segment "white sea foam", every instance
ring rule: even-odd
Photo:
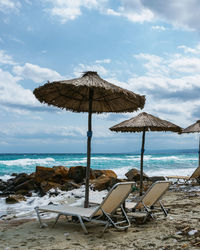
[[[13,160],[2,160],[1,159],[0,164],[3,164],[9,166],[14,166],[12,165],[21,166],[25,166],[37,164],[46,164],[55,162],[55,159],[48,157],[50,158],[46,158],[42,159],[43,158],[33,159],[29,158]]]
[[[176,169],[172,168],[168,169],[160,167],[155,168],[153,169],[145,168],[145,165],[144,168],[144,173],[148,175],[149,177],[156,176],[165,176],[176,175],[189,176],[193,173],[196,168],[190,168]],[[117,168],[112,168],[112,170],[116,173],[118,178],[126,178],[125,174],[130,170],[130,169],[135,168],[139,170],[140,170],[140,167],[136,167],[126,166],[125,167]]]
[[[4,176],[0,176],[0,179],[6,182],[8,180],[14,177],[10,175],[2,175]]]
[[[83,206],[84,202],[85,188],[86,187],[82,186],[78,189],[76,189],[66,192],[58,190],[59,195],[48,195],[55,190],[50,190],[46,195],[42,197],[38,197],[36,193],[33,194],[32,197],[26,197],[27,201],[23,201],[19,203],[13,204],[6,204],[5,199],[6,198],[1,198],[0,201],[0,216],[2,215],[6,215],[5,217],[3,216],[2,218],[6,218],[6,216],[14,216],[17,218],[26,218],[24,217],[35,218],[36,216],[36,212],[35,214],[34,208],[38,206],[45,206],[49,204],[49,203],[58,204],[65,204],[67,203],[72,206]],[[90,190],[90,198],[93,202],[101,200],[106,195],[107,191],[99,191],[101,192]],[[52,214],[47,213],[46,217],[53,217],[56,215]]]
[[[66,164],[69,165],[83,164],[87,163],[87,159],[86,158],[81,160],[80,160],[66,161]]]

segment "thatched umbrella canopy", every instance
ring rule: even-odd
[[[135,111],[144,107],[145,101],[145,97],[139,95],[110,83],[102,79],[96,72],[88,71],[83,74],[82,77],[69,80],[55,81],[51,83],[47,83],[40,87],[35,89],[33,93],[40,102],[45,103],[49,105],[53,105],[63,109],[70,110],[74,112],[88,112],[87,155],[86,181],[85,202],[85,207],[88,207],[89,195],[89,187],[90,165],[91,140],[92,136],[92,122],[91,124],[92,113],[113,112],[117,113],[126,112],[130,112]]]
[[[142,141],[141,155],[140,172],[140,195],[142,195],[143,187],[143,158],[144,152],[145,136],[145,132],[148,131],[164,131],[179,132],[180,134],[181,129],[180,127],[172,123],[149,114],[145,112],[144,112],[128,120],[126,120],[110,128],[111,131],[122,132],[143,132]]]
[[[200,133],[200,120],[197,121],[197,122],[193,124],[182,130],[182,133]],[[199,167],[200,165],[200,135],[199,138],[199,152],[198,150],[199,158]]]

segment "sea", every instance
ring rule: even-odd
[[[60,166],[64,166],[68,167],[75,166],[86,166],[87,160],[86,154],[0,154],[0,179],[5,181],[11,178],[12,173],[25,173],[29,174],[35,172],[36,166],[43,166],[47,167]],[[187,175],[191,175],[198,165],[198,154],[193,152],[175,153],[168,153],[146,153],[144,156],[144,173],[150,176]],[[74,196],[79,197],[78,202],[80,204],[84,202],[84,185],[79,189],[66,192],[59,191],[59,195],[52,195],[48,194],[42,197],[38,197],[38,195],[33,193],[32,197],[26,197],[26,201],[10,205],[5,203],[5,197],[0,197],[0,219],[13,218],[35,217],[34,207],[48,204],[51,202],[55,204],[64,203]],[[118,178],[125,178],[125,174],[132,168],[140,169],[140,154],[134,154],[130,153],[126,154],[91,154],[91,169],[111,169],[117,174]],[[105,195],[105,191],[99,192],[90,190],[90,196],[99,199],[97,197]],[[77,201],[72,204],[77,205]]]

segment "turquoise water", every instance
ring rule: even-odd
[[[49,167],[62,165],[68,167],[81,165],[86,166],[86,154],[0,154],[0,178],[3,177],[8,176],[13,173],[31,173],[35,171],[36,166],[44,166]],[[157,175],[166,175],[177,174],[190,175],[195,168],[197,167],[198,163],[198,155],[193,153],[189,153],[185,154],[148,154],[144,156],[144,172],[150,176]],[[140,154],[93,154],[91,158],[91,167],[94,169],[111,169],[115,171],[119,177],[124,177],[124,175],[129,169],[134,168],[139,169],[140,163]]]

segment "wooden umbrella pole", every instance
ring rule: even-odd
[[[90,162],[91,148],[92,130],[92,110],[93,94],[93,90],[90,89],[89,92],[89,107],[88,120],[88,124],[87,141],[87,164],[86,171],[85,194],[85,200],[84,207],[87,208],[88,208],[89,204],[89,188],[90,170]]]
[[[199,137],[199,153],[198,151],[199,155],[199,167],[200,165],[200,134]]]
[[[143,190],[143,158],[144,152],[145,138],[145,127],[143,130],[142,143],[141,154],[141,158],[140,173],[140,196],[142,196]]]

